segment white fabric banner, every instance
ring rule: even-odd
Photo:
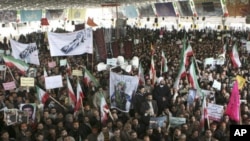
[[[80,55],[84,53],[87,53],[92,54],[93,52],[93,32],[91,28],[87,28],[82,30],[70,33],[58,33],[48,32],[48,39],[50,48],[50,52],[51,56],[65,56]]]
[[[113,72],[110,72],[110,92],[111,108],[115,108],[123,112],[129,112],[130,107],[131,103],[132,96],[136,91],[138,86],[139,80],[140,79],[136,76],[121,75]]]
[[[36,43],[25,44],[17,42],[17,41],[10,39],[10,42],[12,50],[12,56],[16,59],[24,60],[27,63],[38,65],[40,65],[39,57],[38,53],[38,49]]]

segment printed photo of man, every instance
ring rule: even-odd
[[[29,104],[31,103],[27,104],[21,104],[21,106],[20,110],[25,111],[23,112],[27,112],[29,121],[34,121],[35,119],[35,111],[36,109],[34,104]]]

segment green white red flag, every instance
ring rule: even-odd
[[[20,70],[22,74],[25,74],[28,69],[29,69],[29,65],[26,63],[18,59],[16,59],[11,56],[3,56],[4,61],[6,66],[7,66],[11,68],[12,67],[16,67]]]
[[[47,100],[48,100],[50,96],[47,92],[40,88],[41,87],[36,86],[37,95],[40,102],[41,103],[45,104]]]

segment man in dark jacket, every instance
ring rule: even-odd
[[[156,86],[153,92],[153,99],[156,100],[158,108],[158,113],[155,114],[159,115],[162,114],[163,110],[167,107],[169,107],[171,99],[171,94],[170,89],[165,83],[165,81],[163,77],[160,77],[158,80],[158,84],[160,84]]]

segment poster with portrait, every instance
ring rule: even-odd
[[[160,127],[165,127],[166,126],[167,116],[164,116],[160,117],[152,117],[150,118],[149,127],[155,129],[156,129]]]
[[[123,112],[129,112],[132,98],[132,96],[136,91],[138,86],[139,80],[140,79],[136,76],[122,75],[112,72],[110,72],[110,92],[111,108],[115,108]]]
[[[20,123],[27,123],[28,125],[29,121],[29,116],[28,112],[19,110],[17,112],[17,122]]]
[[[24,112],[27,112],[28,116],[28,120],[33,122],[34,120],[35,122],[36,104],[34,103],[24,103],[20,105],[20,110]]]
[[[17,121],[17,109],[8,109],[4,110],[4,121],[6,122],[7,126],[15,124]]]

